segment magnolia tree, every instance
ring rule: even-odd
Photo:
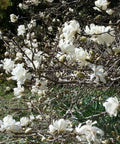
[[[87,1],[51,0],[27,0],[17,6],[20,14],[11,13],[9,19],[10,23],[16,28],[6,31],[0,31],[0,38],[4,43],[5,49],[6,47],[5,58],[1,62],[1,67],[7,75],[7,81],[14,81],[16,86],[13,89],[14,96],[13,100],[20,103],[22,101],[26,107],[18,109],[19,114],[16,120],[16,114],[12,112],[7,115],[3,115],[3,119],[0,120],[0,132],[8,134],[8,136],[18,140],[19,138],[24,139],[25,142],[39,143],[40,139],[42,143],[72,143],[95,144],[120,142],[120,130],[116,123],[119,125],[119,116],[118,112],[120,107],[119,100],[120,60],[120,31],[119,10],[118,6],[110,8],[112,3],[106,0]],[[113,95],[109,95],[107,90],[114,90],[115,88],[117,92]],[[115,118],[115,123],[113,127],[110,127],[110,122],[113,123]],[[22,115],[22,110],[26,111],[26,116]],[[5,89],[9,91],[9,86]],[[111,134],[111,128],[112,130],[112,137]]]

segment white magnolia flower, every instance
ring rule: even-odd
[[[19,2],[19,6],[18,4],[19,8],[27,10],[28,9],[28,5],[20,3]]]
[[[37,115],[36,118],[38,120],[42,120],[42,116],[41,115]]]
[[[27,25],[29,29],[30,29],[36,26],[36,20],[31,20],[29,24]]]
[[[92,69],[94,72],[93,74],[90,75],[90,80],[93,80],[93,78],[95,83],[99,84],[100,80],[101,82],[106,83],[105,77],[107,76],[107,72],[104,72],[103,66],[99,65],[98,66],[92,65]],[[95,79],[94,79],[95,78]]]
[[[48,2],[52,3],[54,0],[45,0]]]
[[[111,15],[115,12],[111,9],[107,9],[106,12],[107,13],[110,15]]]
[[[99,26],[94,24],[90,24],[89,28],[88,26],[86,26],[85,31],[86,34],[91,35],[90,41],[91,40],[97,42],[99,44],[106,44],[108,46],[115,40],[114,33],[114,29],[109,26],[105,27],[106,26]]]
[[[28,117],[30,117],[30,121],[36,120],[35,119],[35,118],[33,114],[32,114]]]
[[[15,22],[18,20],[18,16],[17,16],[14,14],[10,14],[10,21],[14,23]]]
[[[41,2],[38,0],[31,0],[32,4],[36,5],[36,6]]]
[[[102,10],[106,10],[108,5],[109,5],[109,2],[106,0],[96,0],[95,3],[96,8],[95,6],[94,8],[100,11]]]
[[[104,106],[107,113],[112,117],[113,116],[117,116],[117,111],[120,105],[118,100],[117,97],[111,97],[107,99],[106,102],[103,103],[103,107]]]
[[[66,38],[64,39],[66,40],[70,40],[68,41],[72,40],[76,33],[80,33],[81,30],[80,27],[79,23],[75,20],[70,20],[72,21],[66,22],[64,23],[62,31],[63,35],[59,36],[62,37]]]
[[[13,120],[13,117],[11,115],[7,115],[7,116],[3,118],[3,121],[1,125],[1,131],[7,130],[5,131],[10,132],[18,132],[22,129],[21,128],[20,122],[16,122],[14,118]]]
[[[66,40],[62,39],[59,41],[59,46],[62,52],[65,53],[70,54],[68,55],[73,55],[75,52],[75,46],[73,45],[74,44]]]
[[[78,126],[78,127],[75,128],[76,133],[78,134],[76,138],[81,142],[86,142],[87,140],[88,144],[92,144],[92,143],[96,144],[100,144],[101,142],[101,138],[104,134],[104,132],[100,129],[94,126],[93,125],[97,123],[96,121],[92,123],[91,119],[90,121],[89,119],[87,122],[86,120],[86,125],[84,125],[82,126],[81,122]],[[100,137],[98,137],[99,134]]]
[[[52,26],[49,26],[48,29],[50,32],[53,30]]]
[[[15,65],[14,66],[14,61],[10,60],[12,59],[5,58],[3,62],[3,69],[5,69],[6,73],[11,72],[13,69]]]
[[[20,87],[22,86],[20,85],[19,84],[17,88],[14,88],[14,94],[17,98],[21,98],[23,95],[24,91],[24,87]]]
[[[26,30],[24,25],[19,25],[17,30],[18,32],[18,36],[22,35],[23,36],[25,34]]]
[[[17,52],[16,55],[16,59],[14,60],[22,60],[23,56],[24,55],[20,52]]]
[[[38,44],[37,39],[33,39],[32,42],[32,46],[33,48],[37,48],[39,43]]]
[[[17,84],[20,85],[25,84],[23,83],[27,80],[25,79],[31,79],[31,76],[29,72],[28,74],[28,72],[24,67],[23,69],[24,64],[22,62],[21,64],[17,64],[15,68],[13,70],[11,74],[14,76],[10,77],[14,80],[17,80]]]
[[[80,64],[80,66],[84,66],[88,64],[89,63],[85,60],[90,59],[90,54],[85,50],[81,47],[79,48],[75,48],[75,57],[78,61]]]
[[[21,127],[22,126],[26,126],[30,124],[30,119],[27,117],[22,117],[20,120]]]
[[[58,133],[66,131],[72,131],[73,129],[70,121],[68,120],[60,119],[52,122],[54,123],[50,125],[49,126],[49,131],[52,135],[53,134],[57,131]]]

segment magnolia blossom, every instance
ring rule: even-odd
[[[45,0],[48,2],[52,3],[54,0]]]
[[[86,26],[85,31],[86,34],[91,35],[90,41],[91,40],[97,42],[99,44],[106,44],[108,46],[115,40],[114,33],[114,29],[109,26],[105,27],[106,26],[99,26],[94,24],[90,24],[89,28],[88,26]]]
[[[36,26],[36,20],[31,20],[29,24],[27,25],[29,29],[30,29]]]
[[[10,21],[14,23],[15,22],[18,20],[18,16],[17,16],[14,14],[10,14]]]
[[[38,0],[31,0],[32,4],[36,5],[36,6],[41,2]]]
[[[104,72],[103,66],[99,65],[98,66],[92,65],[92,67],[91,67],[94,72],[94,73],[90,75],[90,80],[93,80],[93,78],[95,83],[99,84],[100,81],[104,83],[106,83],[105,77],[107,76],[107,72]],[[94,78],[95,78],[95,79]]]
[[[21,96],[23,96],[24,91],[24,87],[20,87],[22,86],[20,85],[19,84],[17,88],[14,88],[14,94],[17,98],[21,98]]]
[[[22,117],[20,120],[21,127],[22,126],[26,126],[30,124],[30,119],[27,117]]]
[[[5,58],[3,62],[3,69],[5,69],[6,73],[11,72],[13,69],[15,65],[14,66],[14,61],[10,60],[12,59]]]
[[[92,144],[94,141],[94,144],[100,144],[101,142],[101,138],[104,134],[104,132],[100,129],[94,126],[93,125],[97,123],[96,121],[92,123],[91,119],[90,121],[89,119],[87,122],[86,120],[86,125],[84,125],[82,126],[81,122],[78,126],[78,127],[75,128],[75,130],[78,135],[75,137],[81,142],[86,142],[87,140],[88,144]],[[98,137],[99,134],[100,137]]]
[[[57,131],[58,133],[66,131],[72,131],[73,129],[70,121],[68,120],[60,119],[52,122],[54,123],[50,125],[49,126],[49,131],[52,135],[53,134]]]
[[[80,28],[79,24],[76,20],[72,20],[68,22],[65,22],[63,26],[62,33],[60,36],[59,46],[63,53],[67,53],[65,52],[69,53],[73,53],[74,52],[74,48],[73,41],[76,33],[79,33],[81,31]]]
[[[33,39],[32,46],[33,48],[37,48],[39,44],[39,42],[37,42],[37,39]]]
[[[71,41],[75,35],[76,33],[80,33],[81,30],[80,27],[79,23],[75,20],[72,20],[68,22],[65,22],[63,26],[62,33],[60,36],[60,40],[61,38],[65,38],[65,40]]]
[[[25,34],[26,30],[24,25],[19,25],[17,30],[18,32],[18,36],[22,35],[23,36]]]
[[[17,52],[16,55],[16,59],[14,60],[22,60],[23,56],[24,55],[20,52]]]
[[[109,2],[106,0],[96,0],[95,3],[96,8],[95,6],[94,9],[99,10],[97,11],[106,10],[108,5],[109,5]]]
[[[31,76],[29,72],[28,74],[28,72],[24,67],[23,69],[24,64],[22,62],[21,64],[17,64],[15,68],[13,70],[11,74],[14,76],[10,77],[14,80],[17,80],[17,84],[20,85],[25,84],[23,83],[27,80],[25,79],[31,79]]]
[[[107,13],[110,15],[111,15],[115,12],[111,9],[107,9],[106,12]]]
[[[48,29],[50,32],[53,30],[52,26],[49,26]]]
[[[1,121],[0,126],[0,131],[5,131],[6,130],[8,132],[18,132],[22,129],[21,128],[20,122],[16,122],[14,118],[13,120],[13,117],[11,115],[7,115],[7,116],[3,118],[3,121]]]
[[[62,38],[59,42],[59,46],[62,52],[65,53],[72,55],[74,54],[75,50],[75,45],[74,47],[73,43],[70,42],[66,40],[66,41],[63,39]]]
[[[116,116],[117,116],[117,111],[120,105],[118,100],[117,97],[111,97],[107,99],[106,102],[103,103],[103,107],[104,105],[106,112],[111,116],[109,117]]]
[[[28,9],[28,5],[20,3],[19,2],[19,6],[18,4],[19,8],[27,10]]]
[[[81,47],[80,48],[76,48],[75,51],[75,59],[76,57],[79,63],[80,61],[80,65],[83,66],[88,64],[89,63],[85,60],[90,59],[90,54],[85,50]]]

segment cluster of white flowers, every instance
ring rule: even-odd
[[[17,29],[17,35],[19,36],[23,36],[24,40],[20,44],[20,49],[12,43],[12,40],[8,43],[11,50],[12,48],[15,52],[15,55],[12,56],[13,60],[9,58],[5,58],[2,62],[3,68],[7,74],[11,74],[11,79],[17,81],[17,87],[13,89],[15,94],[16,98],[20,98],[24,95],[26,80],[31,80],[31,90],[30,90],[33,95],[36,94],[41,97],[37,100],[35,98],[27,102],[28,108],[32,108],[36,105],[39,100],[40,103],[42,98],[46,98],[45,95],[48,89],[47,84],[48,81],[41,76],[45,77],[47,73],[42,73],[40,69],[42,68],[42,61],[46,65],[46,56],[50,57],[42,51],[39,47],[41,43],[38,40],[36,36],[36,31],[33,30],[37,26],[37,22],[35,19],[36,16],[33,16],[30,22],[24,25],[19,25]],[[87,76],[90,76],[90,81],[91,81],[97,84],[101,82],[105,84],[106,82],[106,76],[109,75],[105,71],[102,65],[98,65],[92,64],[87,61],[91,59],[91,54],[87,50],[80,47],[80,42],[78,47],[77,39],[83,41],[87,39],[85,36],[81,37],[78,35],[81,34],[81,29],[78,21],[72,20],[64,23],[61,29],[61,33],[59,38],[59,42],[58,47],[59,45],[60,50],[50,62],[50,63],[54,68],[54,59],[58,58],[59,62],[67,64],[70,62],[76,62],[75,66],[79,64],[80,65],[80,69],[87,65],[93,72]],[[102,137],[104,133],[99,127],[92,126],[98,122],[93,122],[89,119],[84,125],[80,123],[74,130],[72,127],[72,123],[68,120],[62,118],[58,120],[53,120],[52,124],[49,125],[49,133],[53,135],[57,133],[59,134],[63,132],[72,132],[76,134],[77,140],[81,143],[96,144],[100,144]],[[115,31],[113,27],[107,26],[99,26],[92,23],[90,26],[86,26],[84,32],[88,35],[90,35],[90,40],[91,40],[100,44],[110,46],[115,39]],[[22,117],[18,122],[10,115],[9,115],[0,120],[0,133],[5,131],[14,133],[19,132],[29,125],[34,119],[43,121],[42,115],[37,115],[36,118],[32,115],[29,117]],[[120,104],[117,97],[109,97],[103,104],[107,113],[111,116],[117,116],[117,114]],[[67,81],[69,79],[73,79],[70,77],[85,77],[85,73],[87,75],[84,71],[79,72],[79,67],[74,74],[69,73],[69,75],[63,71],[65,70],[64,68],[62,72],[57,71],[56,74],[59,82],[63,80]],[[106,0],[96,0],[94,9],[101,11],[106,11],[110,16],[113,12],[112,10],[107,8],[110,3]],[[26,4],[19,3],[19,8],[24,9],[28,9],[29,5],[33,5],[38,6],[41,0],[27,0],[23,2]],[[19,17],[14,14],[10,14],[10,21],[13,23],[17,21]],[[53,25],[47,27],[48,33],[53,32]],[[43,19],[46,15],[46,13],[40,11],[39,16]],[[46,1],[51,3],[55,0],[44,0],[45,4],[50,5]],[[120,49],[112,48],[116,53],[120,53]],[[25,132],[26,133],[30,132],[32,128],[27,128]],[[69,7],[69,11],[72,12],[75,10]],[[10,91],[10,87],[6,87],[6,91]],[[53,22],[61,20],[58,19],[53,19]],[[30,73],[28,69],[35,72]],[[45,102],[46,104],[50,98],[48,98]],[[4,55],[9,56],[9,52]],[[0,32],[0,38],[1,36],[1,30]],[[16,38],[22,38],[18,37]],[[27,65],[27,67],[24,66]]]
[[[101,9],[102,10],[106,11],[109,15],[112,15],[114,11],[111,9],[109,9],[107,8],[110,3],[111,2],[109,2],[106,0],[96,0],[95,2],[95,6],[97,7],[93,7],[94,9],[100,11],[101,13]]]
[[[89,121],[86,121],[86,125],[80,126],[82,125],[81,122],[78,126],[78,127],[75,128],[75,130],[78,135],[75,137],[81,142],[88,142],[88,144],[92,144],[92,143],[96,144],[100,144],[101,143],[101,139],[104,134],[104,132],[100,129],[98,127],[92,126],[98,122],[94,121],[96,122],[92,122],[91,120],[87,120]],[[98,137],[99,134],[100,137]]]
[[[92,65],[89,67],[91,67],[94,72],[94,73],[90,75],[90,80],[93,81],[93,79],[95,83],[98,84],[99,84],[99,82],[107,83],[106,82],[105,76],[106,77],[107,76],[107,72],[104,72],[103,66],[101,65],[95,66],[97,65]]]
[[[91,26],[86,26],[85,29],[85,33],[89,35],[91,35],[90,41],[91,40],[98,43],[99,44],[106,44],[108,47],[115,39],[114,31],[115,33],[114,29],[109,26],[105,27],[106,26],[99,26],[92,23],[92,24],[89,25]]]
[[[30,119],[27,117],[23,117],[19,120],[21,121],[16,121],[15,118],[14,120],[12,115],[7,115],[7,116],[3,118],[3,122],[1,119],[0,122],[0,131],[3,132],[4,131],[16,133],[16,132],[20,132],[22,129],[22,127],[26,127],[27,126],[31,123],[31,119]]]
[[[78,127],[75,128],[75,133],[77,134],[76,138],[81,142],[88,142],[90,144],[94,143],[95,144],[100,144],[102,139],[102,137],[104,134],[104,132],[100,129],[98,127],[92,126],[98,122],[94,121],[96,122],[92,122],[91,120],[87,120],[89,121],[86,121],[86,125],[84,125],[82,126],[81,122],[78,126]],[[72,125],[70,121],[68,120],[60,119],[52,122],[54,123],[50,125],[49,126],[49,133],[53,134],[52,135],[56,133],[57,131],[59,135],[59,133],[69,131],[69,132],[73,131]]]
[[[74,61],[79,61],[81,66],[86,65],[87,63],[86,59],[90,58],[90,54],[85,50],[81,47],[79,48],[75,47],[74,42],[75,36],[78,32],[79,34],[81,30],[79,24],[76,20],[72,20],[68,22],[66,22],[64,23],[62,31],[62,34],[60,35],[59,46],[63,54],[64,53],[68,54],[68,59]]]
[[[118,97],[110,97],[106,100],[107,101],[103,103],[103,107],[104,105],[106,112],[111,116],[109,117],[116,116],[117,116],[117,112],[120,107],[120,104],[117,98]]]
[[[49,125],[49,131],[52,135],[53,134],[56,132],[60,133],[63,132],[70,131],[71,132],[73,130],[71,122],[68,120],[61,119],[54,121],[53,119],[53,124]]]
[[[20,122],[16,122],[14,118],[13,120],[13,117],[11,115],[7,115],[7,116],[3,118],[3,121],[0,121],[0,131],[2,131],[2,132],[6,130],[8,132],[19,132],[20,131],[22,127],[21,128]]]

